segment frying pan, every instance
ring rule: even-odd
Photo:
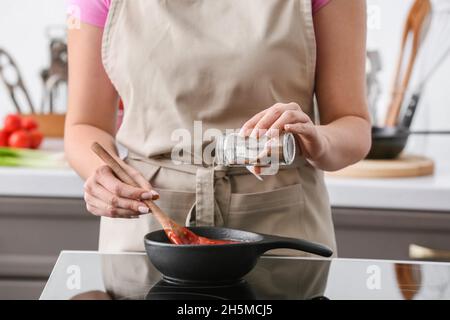
[[[450,131],[411,131],[405,127],[372,127],[372,147],[366,159],[394,159],[398,157],[405,148],[410,135],[445,135],[450,134]]]
[[[160,230],[147,234],[144,239],[147,255],[153,264],[162,274],[166,281],[177,283],[208,283],[223,284],[236,282],[253,269],[261,255],[269,250],[282,248],[298,250],[326,257],[330,257],[333,253],[331,249],[323,245],[299,239],[288,238],[261,234],[225,228],[205,227],[193,227],[189,229],[199,236],[215,239],[230,240],[236,240],[236,243],[221,245],[174,245],[170,243],[164,231]]]

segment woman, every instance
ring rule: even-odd
[[[178,222],[194,225],[216,225],[302,238],[323,243],[335,249],[334,233],[330,209],[322,172],[341,169],[364,158],[370,147],[370,125],[365,96],[365,42],[366,28],[365,1],[331,0],[197,0],[187,1],[111,0],[71,0],[81,8],[81,29],[69,30],[69,47],[70,89],[65,141],[66,153],[72,166],[85,180],[85,198],[88,210],[95,215],[102,216],[100,235],[100,251],[143,251],[142,237],[149,231],[158,227],[142,200],[159,198],[159,205]],[[273,129],[295,133],[302,153],[293,165],[259,181],[250,173],[237,170],[216,170],[197,164],[176,164],[170,159],[171,151],[177,143],[173,138],[174,131],[182,129],[191,133],[195,140],[204,141],[193,133],[194,121],[201,121],[203,129],[224,129],[242,128],[242,134],[252,134]],[[116,111],[120,95],[125,105],[125,114],[117,139],[129,151],[125,167],[140,184],[140,189],[125,185],[90,151],[90,144],[96,140],[116,155]],[[319,113],[316,122],[313,99],[316,95]]]

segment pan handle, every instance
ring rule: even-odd
[[[302,239],[298,239],[268,235],[262,235],[264,238],[264,240],[258,244],[258,253],[263,254],[267,251],[274,249],[291,249],[298,250],[317,255],[325,257],[330,257],[333,255],[333,251],[328,247],[321,244],[308,241]]]

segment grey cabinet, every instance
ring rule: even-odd
[[[353,258],[386,259],[402,260],[417,259],[409,254],[410,245],[417,245],[445,252],[450,253],[450,212],[437,212],[386,210],[343,208],[333,208],[333,215],[338,245],[338,252],[340,257]],[[438,256],[429,260],[441,260]]]
[[[33,300],[37,299],[40,295],[46,283],[45,279],[40,279],[35,280],[31,279],[0,279],[0,300],[14,300],[18,299],[23,300]]]
[[[96,250],[98,242],[99,219],[86,212],[84,201],[80,199],[28,198],[0,197],[0,299],[37,299],[40,294],[60,252],[64,250]]]

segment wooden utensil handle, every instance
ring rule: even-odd
[[[391,127],[398,125],[400,112],[404,101],[405,93],[408,88],[419,50],[420,45],[423,40],[422,38],[425,22],[431,11],[431,4],[430,0],[416,0],[411,9],[408,15],[403,34],[402,44],[399,59],[398,59],[392,93],[393,93],[392,99],[389,106],[384,126]],[[405,54],[407,43],[411,36],[412,40],[412,46],[405,72],[402,73],[404,64]]]
[[[106,150],[98,143],[96,142],[92,144],[91,148],[95,154],[97,154],[111,169],[114,173],[122,182],[135,187],[140,188],[139,184],[125,171],[117,160]],[[152,201],[147,200],[143,202],[150,208],[150,209],[163,226],[163,227],[167,227],[168,219],[164,212]]]
[[[98,143],[94,142],[91,147],[95,154],[96,154],[104,161],[106,165],[108,165],[117,177],[123,182],[129,185],[140,188],[138,184],[122,167],[113,156]]]

